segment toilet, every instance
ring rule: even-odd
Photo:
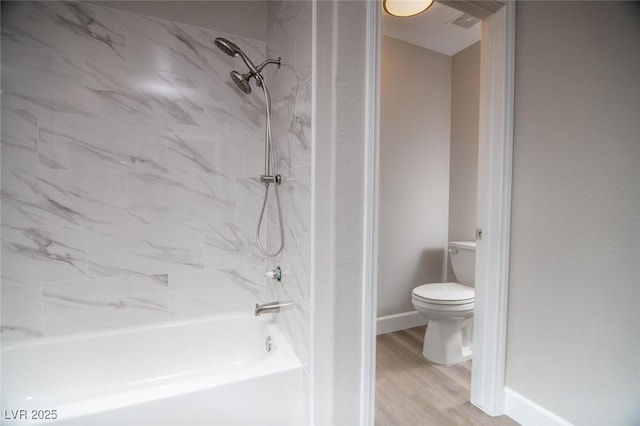
[[[475,291],[473,287],[475,279],[475,254],[476,242],[450,242],[448,250],[452,267],[458,282],[434,283],[420,285],[412,291],[412,302],[415,310],[428,319],[423,348],[423,355],[429,362],[446,366],[454,365],[470,359],[472,355],[472,338]]]

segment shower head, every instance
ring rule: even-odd
[[[254,74],[259,72],[254,64],[236,44],[222,37],[218,37],[214,40],[214,44],[221,50],[228,55],[233,57],[240,56],[250,70]]]
[[[241,74],[235,70],[230,72],[230,75],[233,81],[244,93],[249,94],[251,93],[251,88],[249,82],[249,80],[253,74],[249,73],[245,74]]]
[[[240,50],[237,45],[230,41],[221,37],[219,37],[214,40],[214,44],[221,50],[231,57],[235,57]]]

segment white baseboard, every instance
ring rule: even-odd
[[[427,319],[416,311],[412,311],[403,313],[390,315],[386,316],[378,317],[376,323],[376,335],[384,334],[405,329],[416,327],[427,324]]]
[[[505,386],[505,414],[517,422],[524,426],[572,426],[572,424],[509,388]]]

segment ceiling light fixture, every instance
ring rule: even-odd
[[[434,2],[434,0],[383,0],[383,9],[390,15],[398,17],[409,17],[417,15],[427,10]]]

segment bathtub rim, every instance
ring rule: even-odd
[[[161,322],[118,328],[92,331],[85,331],[76,333],[29,339],[4,342],[0,339],[0,350],[2,353],[16,349],[44,345],[91,339],[101,337],[107,337],[123,334],[140,332],[192,325],[209,322],[238,319],[246,320],[251,319],[271,325],[277,326],[276,315],[273,319],[266,316],[257,316],[248,313],[234,312],[233,313],[217,314],[177,320],[169,320]]]

